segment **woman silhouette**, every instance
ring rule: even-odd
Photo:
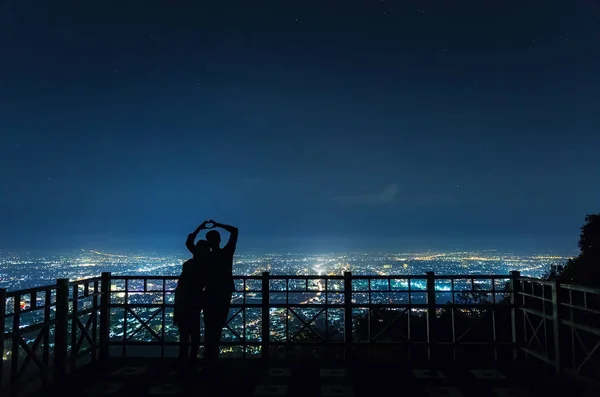
[[[199,240],[195,246],[193,258],[188,260],[183,264],[183,268],[175,291],[174,314],[173,318],[174,324],[179,328],[180,339],[179,358],[183,360],[189,357],[189,359],[196,359],[199,351],[200,339],[200,313],[202,306],[202,293],[206,286],[210,249],[206,240]]]

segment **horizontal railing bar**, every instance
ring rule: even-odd
[[[509,275],[498,275],[496,274],[486,275],[438,275],[436,274],[434,277],[435,280],[440,279],[458,279],[479,280],[502,279],[510,280],[511,276]],[[418,276],[421,277],[426,278],[426,276]],[[382,277],[387,277],[386,275]]]
[[[456,290],[435,290],[434,292],[437,294],[446,294],[475,293],[482,294],[487,293],[508,293],[511,291],[497,290],[490,290],[468,289]],[[353,288],[352,293],[425,293],[429,292],[424,289],[414,290],[416,289],[381,290],[377,289],[365,290],[354,290]],[[296,292],[325,292],[323,291],[294,291],[290,290],[289,293]],[[272,290],[273,293],[281,292],[285,293],[287,291],[282,291]],[[330,292],[344,292],[342,291],[327,291]]]
[[[578,323],[563,319],[562,321],[561,319],[561,323],[573,328],[590,333],[596,335],[600,337],[600,330]]]
[[[354,341],[352,345],[430,345],[434,346],[437,345],[478,346],[483,345],[496,346],[514,346],[515,344],[511,342],[503,342],[499,341],[495,342],[440,342],[412,341],[407,340],[403,341],[366,341]],[[109,341],[108,344],[112,346],[158,346],[162,345],[167,346],[179,346],[179,342],[173,341],[150,341],[146,342],[140,341],[129,341],[125,342],[119,341]],[[289,341],[277,341],[269,340],[270,346],[279,346],[283,347],[293,345],[308,345],[321,346],[323,345],[342,346],[346,343],[342,341],[323,341],[319,342]],[[222,341],[219,345],[226,346],[259,346],[263,343],[260,341]]]
[[[35,312],[48,308],[56,307],[56,302],[45,305],[42,305],[23,309],[19,309],[19,314],[23,314]],[[14,317],[15,313],[13,312],[9,312],[11,313],[6,313],[5,318],[7,318]]]
[[[69,282],[69,286],[79,285],[83,285],[86,283],[90,282],[101,281],[101,277],[89,277],[91,278],[87,278],[71,281]]]
[[[118,341],[113,340],[108,342],[108,346],[118,346],[120,347],[124,345],[129,346],[178,346],[181,344],[176,341],[157,341],[155,340],[146,342],[142,341],[129,341],[123,342],[122,340]],[[218,345],[227,346],[260,346],[262,343],[262,341],[241,341],[237,342],[231,341],[221,341]]]
[[[528,297],[533,299],[542,300],[548,302],[552,302],[552,299],[543,297],[543,296],[529,294],[524,292],[518,292],[517,295],[522,296]]]
[[[600,295],[600,289],[578,285],[570,284],[566,284],[561,283],[560,286],[562,289],[566,289],[576,291]]]
[[[77,295],[77,299],[79,300],[83,300],[91,298],[96,297],[102,296],[103,292],[99,292],[95,293],[91,292],[89,294],[85,295],[86,294],[81,295]],[[75,298],[74,297],[70,297],[68,302],[72,302]],[[152,291],[147,291],[150,292]]]
[[[354,281],[367,280],[427,280],[427,275],[352,275],[350,279]],[[316,275],[269,275],[269,280],[343,280],[346,278],[342,275],[324,276]],[[461,279],[474,280],[479,280],[510,279],[510,275],[435,275],[434,280],[457,280]],[[132,280],[177,280],[179,276],[153,275],[111,275],[111,281]],[[11,291],[7,291],[7,298],[50,290],[57,290],[55,284]],[[80,285],[84,285],[90,282],[101,281],[101,277],[93,277],[69,282],[69,286]],[[262,280],[262,276],[253,276],[235,275],[233,280]],[[539,279],[522,277],[518,280],[529,280],[549,285],[550,283]]]
[[[460,290],[435,290],[434,292],[437,294],[456,294],[467,293],[486,294],[495,293],[500,294],[505,293],[509,293],[512,291],[500,290],[493,290],[465,289]],[[407,289],[403,290],[400,289],[396,290],[382,290],[372,289],[370,290],[352,290],[352,293],[421,293],[425,294],[429,292],[423,289],[417,290],[412,289],[410,290]],[[289,291],[290,293],[295,292],[320,292],[318,291]],[[269,291],[274,293],[281,292],[285,293],[287,291]],[[342,291],[327,291],[330,292],[344,292]]]
[[[366,341],[354,341],[352,345],[421,345],[425,346],[430,345],[434,346],[437,345],[475,346],[487,345],[490,346],[514,346],[515,344],[511,342],[448,342],[441,342],[411,341],[407,340],[403,341]],[[115,346],[158,346],[162,345],[167,346],[179,346],[179,342],[173,341],[150,341],[146,342],[140,341],[129,341],[125,342],[119,341],[110,341],[108,345]],[[346,343],[342,341],[323,341],[319,342],[309,341],[276,341],[270,340],[269,345],[274,346],[307,345],[321,346],[324,345],[337,345],[342,346]],[[222,341],[219,345],[226,346],[259,346],[263,343],[260,341]]]
[[[519,281],[528,282],[536,284],[542,284],[540,285],[550,286],[552,285],[552,281],[544,280],[536,278],[523,276],[518,278]]]
[[[21,336],[28,333],[35,331],[40,330],[46,327],[56,325],[56,319],[50,319],[50,320],[43,322],[32,324],[22,328],[18,328],[17,330],[12,330],[9,332],[4,333],[5,339],[11,338],[15,336]]]
[[[458,304],[446,303],[437,303],[431,307],[438,309],[491,309],[496,310],[509,309],[515,307],[515,304],[505,303]],[[351,308],[356,309],[376,308],[383,309],[388,308],[392,309],[399,308],[426,309],[430,307],[430,304],[402,303],[395,304],[391,303],[379,304],[381,303],[351,303]],[[341,309],[347,306],[343,303],[312,304],[298,303],[279,303],[273,302],[268,305],[269,308],[277,309],[290,308],[300,308]],[[111,303],[108,308],[152,308],[156,309],[161,308],[174,308],[174,304],[162,304],[158,303],[140,304],[118,303]],[[250,304],[237,304],[233,303],[229,306],[233,309],[248,308],[261,308],[264,306],[260,303]]]
[[[343,341],[337,341],[329,340],[331,341],[321,340],[295,340],[290,343],[296,345],[303,345],[326,346],[330,346],[332,347],[341,346],[345,345]],[[276,340],[270,340],[269,343],[270,346],[279,346],[284,347],[288,342],[278,339]]]
[[[435,294],[458,294],[465,293],[488,294],[494,293],[497,294],[508,294],[512,291],[500,290],[470,290],[467,289],[463,290],[435,290]],[[404,289],[392,290],[384,290],[372,289],[370,290],[352,290],[352,293],[360,294],[375,293],[395,293],[404,294],[408,293],[419,294],[425,294],[429,291],[423,290]],[[111,293],[121,293],[136,294],[169,293],[174,293],[176,289],[160,290],[130,290],[111,290]],[[325,294],[324,290],[313,289],[297,290],[288,289],[290,290],[267,290],[271,294],[285,294],[318,293]],[[232,293],[242,294],[263,293],[266,291],[260,290],[245,290],[243,291],[235,291]],[[346,292],[342,290],[328,290],[327,294],[343,294]],[[79,297],[79,299],[84,299],[92,296],[91,294],[86,297]],[[524,293],[520,293],[521,295],[525,295]],[[531,296],[537,298],[539,296]]]
[[[561,303],[559,303],[561,307],[565,307],[570,309],[593,314],[600,315],[600,310],[597,310],[567,303],[559,302]]]
[[[506,304],[497,304],[491,303],[483,304],[467,304],[438,303],[430,306],[434,309],[477,309],[496,308],[500,309],[504,308],[508,309],[515,306],[508,303]],[[419,304],[414,303],[408,304],[400,304],[358,303],[353,303],[350,305],[354,308],[413,308],[426,309],[430,307],[429,303]],[[325,305],[318,305],[319,307],[323,307]],[[298,304],[298,306],[303,306],[302,304]]]
[[[115,289],[111,289],[111,294],[126,293],[130,295],[135,294],[135,295],[139,294],[160,293],[174,293],[176,289],[156,290],[136,290],[128,289],[130,290]],[[240,292],[237,293],[241,293],[241,290]]]
[[[269,274],[269,280],[344,280],[344,275],[279,275]],[[427,275],[352,275],[351,280],[385,280],[389,279],[396,280],[427,280]],[[501,279],[510,280],[510,275],[466,275],[435,275],[434,279],[440,280],[464,279],[469,280],[486,280]],[[111,275],[111,280],[156,280],[160,279],[171,280],[176,280],[178,276],[141,275],[137,276],[121,275]],[[262,276],[254,276],[234,275],[233,280],[262,280]],[[534,281],[539,279],[530,279]]]
[[[427,289],[372,289],[368,290],[360,289],[352,289],[351,293],[374,293],[378,292],[389,293],[427,293]],[[434,292],[439,294],[444,293],[478,293],[510,293],[513,291],[507,290],[491,289],[487,290],[481,289],[465,289],[443,290],[436,290]],[[139,289],[111,289],[111,293],[122,293],[126,292],[131,293],[137,293],[142,294],[151,293],[174,292],[176,289],[157,290],[149,289],[145,290]],[[269,289],[268,292],[273,293],[305,293],[307,292],[324,293],[324,290],[316,289],[290,289],[279,290],[281,289]],[[233,293],[262,293],[266,290],[258,289],[249,289],[245,290],[237,290]],[[344,293],[343,289],[328,289],[327,293]],[[85,298],[92,296],[92,294],[84,297]]]
[[[544,313],[533,309],[521,307],[520,306],[519,310],[523,311],[523,312],[541,317],[549,320],[553,320],[553,316]]]
[[[284,275],[273,275],[269,274],[269,280],[344,280],[344,276],[336,275],[288,275],[290,276]],[[236,279],[239,277],[234,275],[233,278]],[[262,279],[262,277],[258,275],[258,279]],[[246,276],[241,276],[244,277]],[[256,276],[251,276],[254,277]]]
[[[34,287],[26,289],[17,290],[11,291],[7,291],[6,295],[8,299],[9,298],[19,296],[27,295],[33,293],[41,292],[56,290],[57,288],[55,284],[50,284],[52,285],[49,285]]]

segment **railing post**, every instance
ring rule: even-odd
[[[435,342],[435,331],[436,309],[435,280],[435,274],[431,271],[426,272],[427,282],[426,286],[427,288],[427,331],[428,353],[428,359],[432,361],[433,355],[433,345]]]
[[[553,330],[554,352],[554,357],[556,373],[560,375],[563,371],[563,368],[561,358],[561,345],[560,330],[561,326],[560,309],[560,287],[561,283],[560,280],[556,278],[552,280],[552,297],[553,319]]]
[[[20,329],[21,321],[21,309],[22,291],[18,291],[14,296],[13,301],[12,337],[11,344],[11,355],[10,378],[10,385],[14,390],[18,390],[18,384],[19,374],[18,370],[19,364],[19,357],[20,343],[19,345],[20,336],[18,330]]]
[[[6,306],[7,292],[5,288],[0,288],[0,390],[3,390],[4,386],[4,342],[5,324]]]
[[[69,288],[72,292],[72,299],[71,306],[73,315],[72,315],[70,327],[70,337],[69,346],[71,347],[70,352],[70,358],[68,366],[72,371],[75,368],[77,359],[77,352],[76,348],[77,344],[77,322],[76,318],[78,313],[79,307],[78,297],[79,289],[79,285],[74,285]]]
[[[521,340],[521,336],[518,331],[518,312],[520,304],[520,283],[519,279],[521,276],[519,271],[511,271],[510,281],[510,285],[511,321],[512,332],[513,354],[513,360],[517,360],[520,356]]]
[[[345,348],[344,355],[346,359],[350,358],[352,354],[353,334],[353,321],[352,298],[352,272],[344,272],[344,336]]]
[[[269,272],[262,272],[262,314],[261,329],[262,335],[261,339],[262,343],[261,351],[261,355],[263,359],[268,359],[270,347],[269,348],[270,336],[270,298],[269,294],[270,288],[269,277]]]
[[[109,309],[110,302],[111,280],[111,272],[104,272],[101,274],[100,315],[100,322],[99,326],[100,330],[99,341],[100,347],[99,356],[101,360],[107,359],[109,355],[109,346],[108,346],[110,327],[110,307]]]
[[[57,280],[56,305],[55,321],[56,319],[55,329],[54,364],[55,377],[57,381],[62,381],[65,377],[67,373],[67,361],[68,341],[67,337],[68,331],[69,307],[69,279],[63,278]]]

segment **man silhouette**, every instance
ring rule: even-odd
[[[221,239],[220,232],[211,229],[206,235],[206,239],[211,251],[209,255],[210,259],[209,280],[203,293],[205,333],[205,341],[204,358],[207,363],[213,363],[218,359],[221,334],[222,330],[226,323],[233,291],[235,290],[232,271],[234,255],[238,237],[238,228],[209,220],[213,228],[221,228],[230,233],[229,240],[223,248],[220,247]]]

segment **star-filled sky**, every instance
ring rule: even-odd
[[[596,0],[420,1],[414,0],[280,1],[63,1],[5,0],[1,9],[0,114],[0,248],[85,247],[179,248],[188,233],[207,217],[240,226],[240,247],[274,249],[311,248],[404,249],[428,247],[574,249],[585,215],[600,210],[600,5]]]

